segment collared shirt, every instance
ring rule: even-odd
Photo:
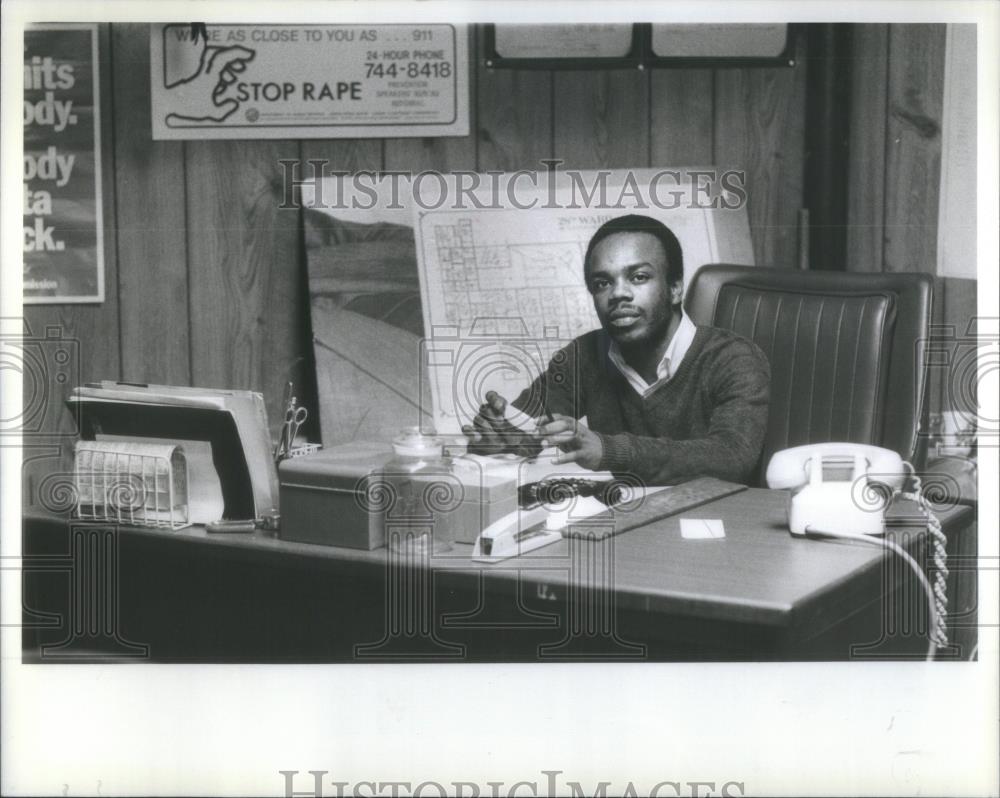
[[[656,381],[651,384],[647,383],[642,376],[626,363],[616,342],[612,340],[609,347],[608,354],[610,360],[622,374],[637,393],[644,398],[653,393],[658,387],[672,378],[676,373],[695,336],[697,327],[682,309],[680,322],[656,370]]]

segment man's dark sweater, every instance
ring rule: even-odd
[[[604,450],[599,468],[618,474],[631,474],[648,484],[672,484],[702,475],[742,482],[750,481],[761,453],[768,413],[770,373],[767,358],[755,344],[734,333],[717,328],[700,326],[675,375],[643,399],[608,358],[609,338],[604,330],[591,331],[574,340],[555,355],[546,371],[511,404],[536,418],[546,411],[578,418],[586,417],[589,428],[600,435]]]

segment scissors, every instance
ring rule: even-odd
[[[296,399],[293,397],[286,411],[281,437],[279,444],[279,454],[282,456],[288,456],[299,429],[308,417],[308,410],[304,407],[296,407]]]

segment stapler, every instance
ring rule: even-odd
[[[496,562],[520,555],[551,544],[563,539],[561,529],[565,527],[568,513],[562,513],[545,506],[540,506],[527,510],[518,509],[501,518],[482,531],[474,544],[472,559],[481,562]]]
[[[572,519],[577,521],[602,512],[619,501],[622,495],[620,486],[606,482],[576,478],[547,479],[521,486],[518,492],[521,508],[506,515],[483,530],[474,545],[472,559],[482,562],[496,562],[526,553],[561,540],[565,529]]]

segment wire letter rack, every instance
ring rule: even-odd
[[[84,520],[178,529],[189,525],[188,510],[187,464],[182,448],[176,445],[102,441],[80,441],[76,444],[74,470],[77,517]]]

